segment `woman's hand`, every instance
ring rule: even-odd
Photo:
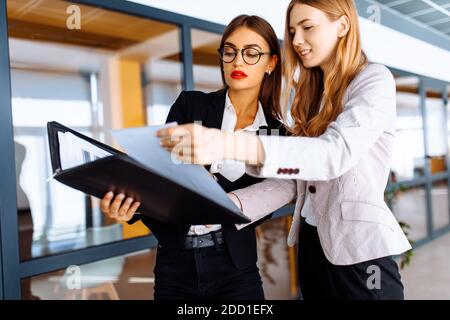
[[[230,133],[224,132],[218,129],[204,127],[198,124],[187,124],[158,130],[156,134],[160,139],[161,146],[170,152],[172,152],[182,161],[188,163],[203,164],[201,165],[211,164],[215,161],[225,159],[244,161],[250,164],[259,164],[262,162],[260,158],[261,153],[258,148],[262,148],[259,139],[254,135],[239,133]]]
[[[227,193],[228,196],[238,208],[242,211],[243,209],[242,204],[240,200],[237,195],[232,192]]]
[[[216,129],[212,129],[204,127],[198,124],[189,124],[166,128],[157,131],[157,137],[160,137],[161,146],[170,152],[172,152],[182,161],[187,163],[204,164],[202,165],[210,164],[217,160],[224,159],[225,157],[225,149],[226,133]]]
[[[118,222],[125,222],[130,220],[133,216],[140,205],[140,202],[135,202],[132,197],[127,197],[125,200],[125,195],[121,193],[114,197],[114,193],[110,191],[111,192],[106,193],[101,202],[101,208],[102,212],[106,214],[110,218],[114,219]]]

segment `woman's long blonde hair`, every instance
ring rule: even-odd
[[[291,92],[295,93],[290,112],[294,124],[288,129],[292,135],[312,137],[318,136],[324,133],[329,124],[336,119],[343,109],[343,99],[348,85],[367,63],[367,58],[361,47],[358,19],[357,11],[352,0],[292,0],[287,8],[284,47],[283,77],[286,85],[282,105],[286,110]],[[292,36],[289,30],[291,9],[297,4],[305,4],[322,11],[333,21],[345,15],[350,19],[350,28],[346,35],[340,38],[336,47],[334,57],[329,63],[325,77],[320,67],[305,68],[302,63],[292,44]],[[281,117],[285,117],[287,112],[280,109],[274,112]],[[320,103],[323,103],[323,107],[319,113]],[[295,79],[299,68],[299,76]]]

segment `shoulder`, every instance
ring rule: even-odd
[[[193,101],[196,102],[210,102],[214,99],[221,96],[225,97],[225,93],[226,91],[222,89],[223,90],[220,90],[208,93],[201,91],[192,90],[190,91],[182,91],[179,96],[179,100],[180,98],[183,100],[188,103]]]
[[[364,69],[359,73],[362,75],[381,75],[388,76],[392,77],[392,74],[388,68],[384,65],[376,63],[368,63]]]
[[[207,93],[200,91],[182,91],[170,109],[168,117],[165,121],[176,121],[179,123],[190,123],[194,121],[203,121],[210,111],[218,106],[224,106],[225,94],[221,91]]]
[[[388,96],[395,99],[396,89],[395,80],[390,70],[385,66],[381,64],[370,63],[362,69],[355,77],[351,82],[347,90],[348,98],[351,98],[357,96],[364,96],[368,94],[373,94],[377,95],[381,94],[384,96]]]
[[[391,116],[395,116],[396,104],[396,86],[394,78],[389,69],[383,65],[379,64],[368,64],[364,69],[360,71],[350,84],[344,98],[344,109],[352,112],[356,114],[360,110],[366,117],[370,114],[369,112],[381,111]]]
[[[390,86],[395,85],[395,81],[393,76],[390,70],[385,66],[381,64],[370,63],[362,69],[356,76],[351,83],[349,87],[355,87],[362,84],[366,84],[375,83],[388,85]]]
[[[191,111],[196,110],[201,110],[206,109],[213,104],[221,103],[224,104],[226,91],[221,90],[209,93],[207,93],[200,91],[183,91],[181,92],[172,106],[172,108],[180,108]]]

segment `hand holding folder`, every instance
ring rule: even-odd
[[[139,212],[150,217],[164,222],[186,224],[245,223],[250,221],[235,205],[224,191],[202,166],[176,163],[169,153],[159,146],[159,140],[153,135],[159,127],[149,127],[119,130],[113,133],[119,144],[127,150],[128,155],[124,153],[55,122],[51,122],[47,124],[53,172],[55,179],[69,186],[101,199],[107,192],[122,193],[133,198],[141,203]],[[78,150],[74,151],[63,143],[72,143],[76,141]]]

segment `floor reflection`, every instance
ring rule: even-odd
[[[155,262],[155,250],[147,250],[134,254],[125,256],[121,265],[121,269],[117,277],[109,279],[107,275],[112,273],[105,271],[108,267],[102,261],[98,262],[103,266],[96,266],[101,270],[89,278],[96,285],[85,286],[79,289],[67,290],[67,283],[70,279],[71,272],[66,270],[40,275],[32,278],[32,292],[44,299],[90,299],[94,300],[101,299],[116,299],[127,300],[131,299],[148,300],[153,299],[153,284],[154,280],[153,270]],[[258,228],[258,252],[259,258],[258,263],[263,281],[266,299],[290,299],[296,296],[291,291],[290,255],[286,243],[288,223],[287,218],[281,218],[268,221]]]

